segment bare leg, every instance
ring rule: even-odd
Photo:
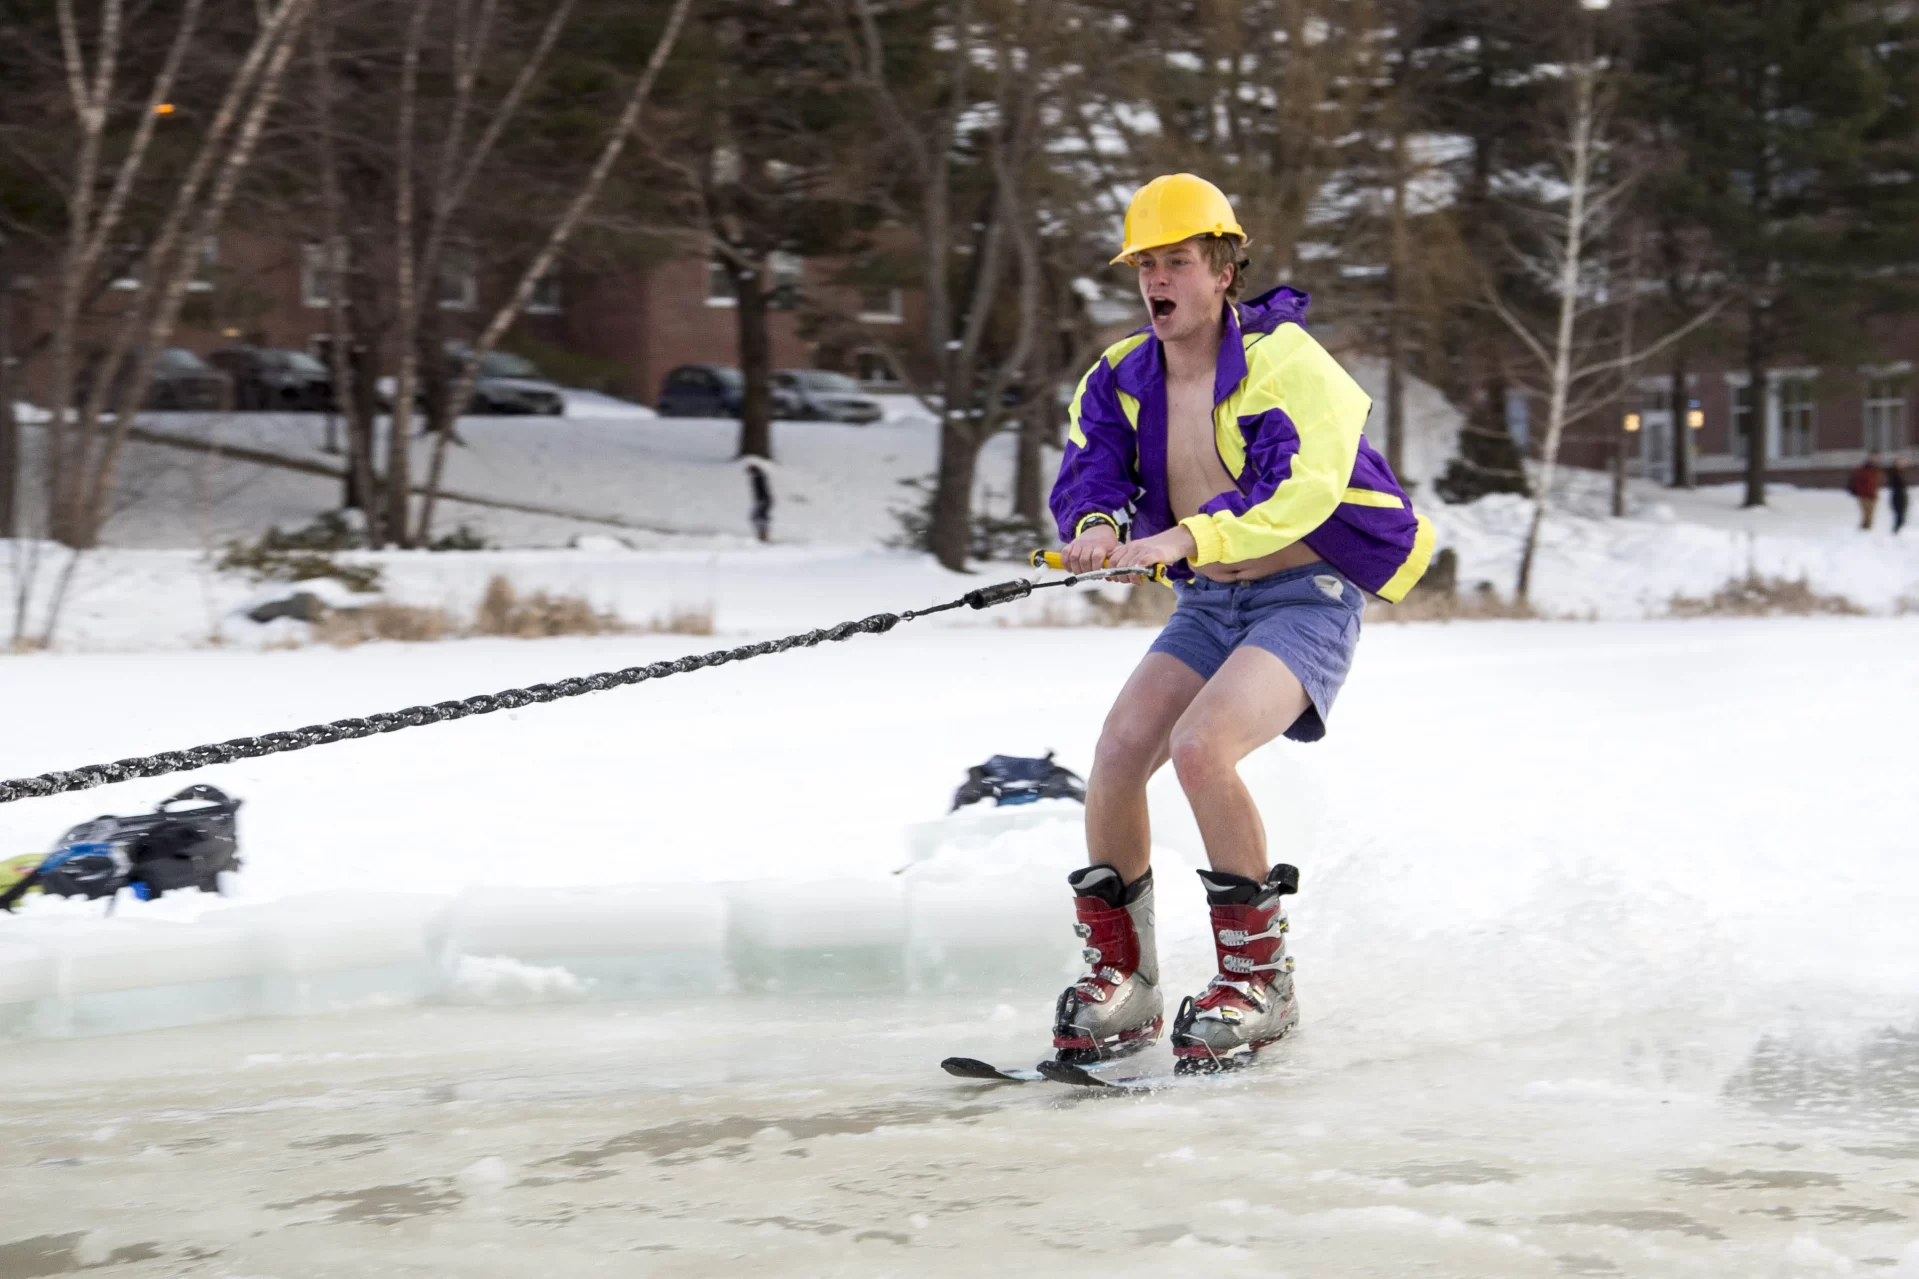
[[[1177,720],[1169,740],[1170,755],[1197,820],[1212,868],[1258,880],[1268,872],[1265,832],[1258,810],[1237,772],[1237,763],[1253,750],[1283,733],[1306,709],[1310,702],[1301,684],[1279,658],[1261,649],[1248,646],[1236,650]]]
[[[1182,661],[1162,653],[1149,653],[1124,686],[1105,720],[1087,790],[1086,827],[1090,863],[1110,863],[1128,884],[1145,874],[1150,864],[1150,826],[1145,785],[1170,756],[1169,738],[1174,726],[1206,685],[1206,681]]]

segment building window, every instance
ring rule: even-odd
[[[476,257],[470,246],[449,245],[442,250],[438,273],[438,306],[448,310],[471,310],[477,306],[477,270]]]
[[[301,285],[302,305],[309,309],[324,309],[331,306],[333,281],[336,270],[344,266],[343,246],[337,246],[333,254],[329,255],[324,244],[308,243],[303,246],[301,264]]]
[[[1908,377],[1904,374],[1868,375],[1865,383],[1864,404],[1864,446],[1868,451],[1895,452],[1905,449],[1908,396]]]
[[[1810,378],[1781,379],[1777,386],[1778,437],[1776,443],[1776,456],[1783,458],[1808,458],[1813,453],[1815,411],[1814,386]]]
[[[1504,404],[1507,431],[1522,452],[1527,448],[1529,442],[1530,424],[1530,399],[1523,391],[1508,390]]]
[[[1750,384],[1741,384],[1731,387],[1732,413],[1731,451],[1734,457],[1743,461],[1749,457],[1748,447],[1753,416],[1752,409],[1753,399]]]
[[[707,278],[706,305],[717,307],[731,307],[737,305],[736,290],[729,265],[716,259],[707,262]]]
[[[854,375],[860,382],[873,386],[897,386],[903,383],[889,353],[882,348],[868,347],[857,350],[854,354]]]
[[[193,274],[187,285],[188,290],[198,292],[212,291],[214,284],[213,276],[219,264],[217,236],[208,236],[202,240],[195,258]]]
[[[781,309],[791,309],[798,305],[804,283],[804,259],[796,254],[776,251],[768,255],[767,264],[771,279],[771,295],[769,305]]]
[[[789,309],[797,304],[804,277],[804,259],[798,255],[776,251],[767,256],[768,289],[767,304],[774,309]],[[718,307],[737,306],[737,295],[732,269],[727,263],[716,258],[708,262],[706,305]]]
[[[899,288],[862,289],[859,298],[859,320],[868,323],[902,323],[904,319],[903,290]]]
[[[562,294],[560,278],[557,271],[550,271],[537,280],[527,302],[525,309],[528,314],[556,314],[562,311]]]

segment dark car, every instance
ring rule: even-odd
[[[742,374],[736,367],[706,364],[693,364],[676,367],[665,376],[656,409],[661,416],[740,418],[744,386]],[[772,387],[773,411],[776,418],[792,418],[798,415],[799,404],[792,392],[780,385],[777,373]]]
[[[333,407],[332,374],[317,358],[300,351],[241,345],[212,352],[206,361],[228,374],[233,380],[233,405],[238,410],[327,412]]]
[[[163,348],[156,358],[152,379],[141,406],[145,410],[171,411],[223,411],[231,405],[232,381],[226,374],[210,366],[188,349]],[[109,411],[118,398],[127,378],[140,359],[140,351],[130,351],[119,367],[108,403]],[[101,358],[97,353],[83,368],[76,382],[76,394],[81,400],[90,395]]]
[[[508,352],[494,351],[483,357],[466,413],[473,415],[563,415],[565,407],[564,395],[560,387],[545,378],[531,361]],[[471,355],[470,348],[448,342],[446,350],[451,366],[450,373],[456,374],[462,362]]]
[[[774,375],[775,386],[785,391],[793,398],[796,408],[793,416],[803,419],[831,421],[864,425],[879,421],[884,415],[882,406],[876,399],[864,393],[858,383],[844,374],[823,370],[781,370]]]

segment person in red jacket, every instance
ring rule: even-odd
[[[1848,489],[1859,502],[1862,514],[1861,530],[1870,530],[1872,524],[1881,483],[1881,466],[1879,454],[1875,450],[1852,472]]]

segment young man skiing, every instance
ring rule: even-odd
[[[1235,767],[1245,755],[1281,734],[1302,742],[1320,739],[1358,638],[1364,591],[1395,602],[1419,579],[1433,550],[1433,534],[1362,433],[1371,400],[1300,324],[1310,299],[1285,286],[1240,303],[1243,232],[1219,188],[1189,173],[1158,177],[1133,197],[1118,258],[1135,265],[1150,324],[1107,349],[1077,387],[1066,450],[1051,501],[1069,570],[1167,564],[1181,596],[1173,616],[1118,696],[1100,737],[1085,804],[1090,865],[1070,876],[1089,971],[1058,998],[1054,1044],[1057,1060],[1081,1065],[1138,1051],[1158,1039],[1164,1011],[1154,937],[1147,780],[1170,760],[1197,818],[1212,869],[1200,872],[1209,900],[1219,973],[1174,1018],[1173,1047],[1181,1070],[1228,1067],[1282,1036],[1298,1021],[1281,897],[1297,890],[1297,870],[1268,863],[1266,829]]]

